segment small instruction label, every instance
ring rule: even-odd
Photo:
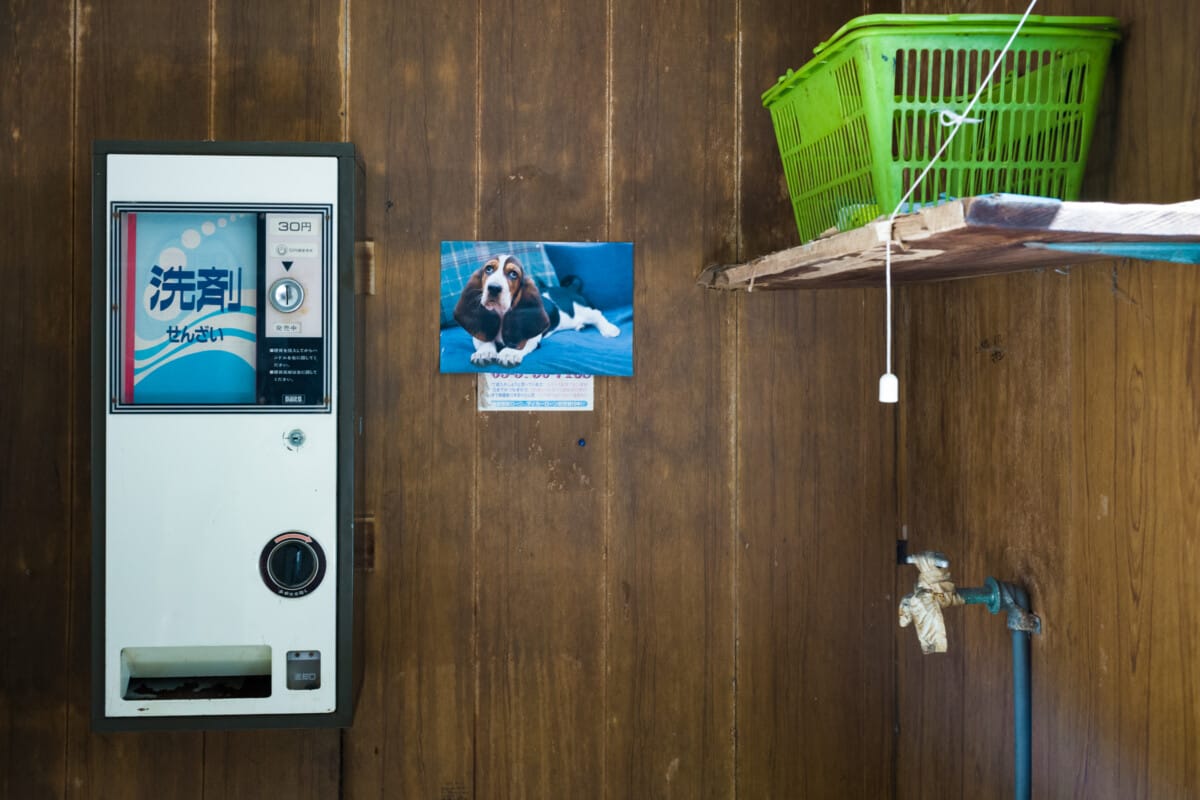
[[[478,377],[478,411],[590,411],[594,409],[594,377],[589,375],[480,373]]]

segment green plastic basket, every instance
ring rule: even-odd
[[[832,228],[850,229],[892,211],[953,130],[943,122],[943,111],[962,113],[981,85],[1019,22],[1019,15],[878,15],[855,18],[814,51],[815,58],[797,71],[790,71],[763,95],[763,105],[770,110],[800,237],[806,243]],[[918,206],[949,198],[1004,192],[1077,199],[1110,50],[1120,37],[1118,20],[1110,17],[1064,17],[1030,16],[970,115],[981,122],[965,124],[909,201]]]

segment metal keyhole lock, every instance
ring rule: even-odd
[[[281,313],[291,313],[300,308],[304,300],[304,292],[303,287],[295,278],[285,277],[276,281],[272,286],[269,292],[269,299],[273,307]]]
[[[289,445],[292,449],[298,449],[306,442],[306,436],[302,430],[298,429],[293,429],[285,437]]]

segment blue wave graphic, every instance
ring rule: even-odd
[[[171,343],[169,339],[165,338],[160,342],[152,346],[140,349],[135,349],[134,353],[135,359],[140,360],[152,357],[160,352]],[[257,317],[253,311],[243,311],[231,312],[218,310],[211,312],[189,324],[188,328],[193,328],[197,325],[218,315],[225,314],[237,314],[247,316],[253,320]],[[236,335],[242,338],[248,338],[253,342],[254,336],[248,332],[234,328],[226,331],[227,335]]]
[[[165,365],[136,384],[134,391],[134,402],[141,404],[213,403],[244,404],[255,402],[255,370],[238,356],[222,351],[205,351]]]
[[[134,361],[144,360],[149,357],[160,352],[170,344],[179,344],[176,348],[168,351],[156,359],[133,369],[133,374],[142,373],[159,363],[168,359],[180,351],[198,347],[209,347],[215,342],[174,342],[166,341],[153,347],[134,351]],[[254,335],[245,331],[231,330],[226,331],[226,336],[232,338],[246,339],[247,342],[254,343]]]

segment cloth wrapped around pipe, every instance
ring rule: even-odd
[[[899,607],[899,623],[902,628],[914,625],[924,654],[947,652],[948,646],[946,630],[942,609],[948,606],[963,605],[964,601],[957,592],[948,568],[939,566],[939,554],[926,552],[911,556],[910,561],[918,568],[919,576],[912,593],[903,598]]]

